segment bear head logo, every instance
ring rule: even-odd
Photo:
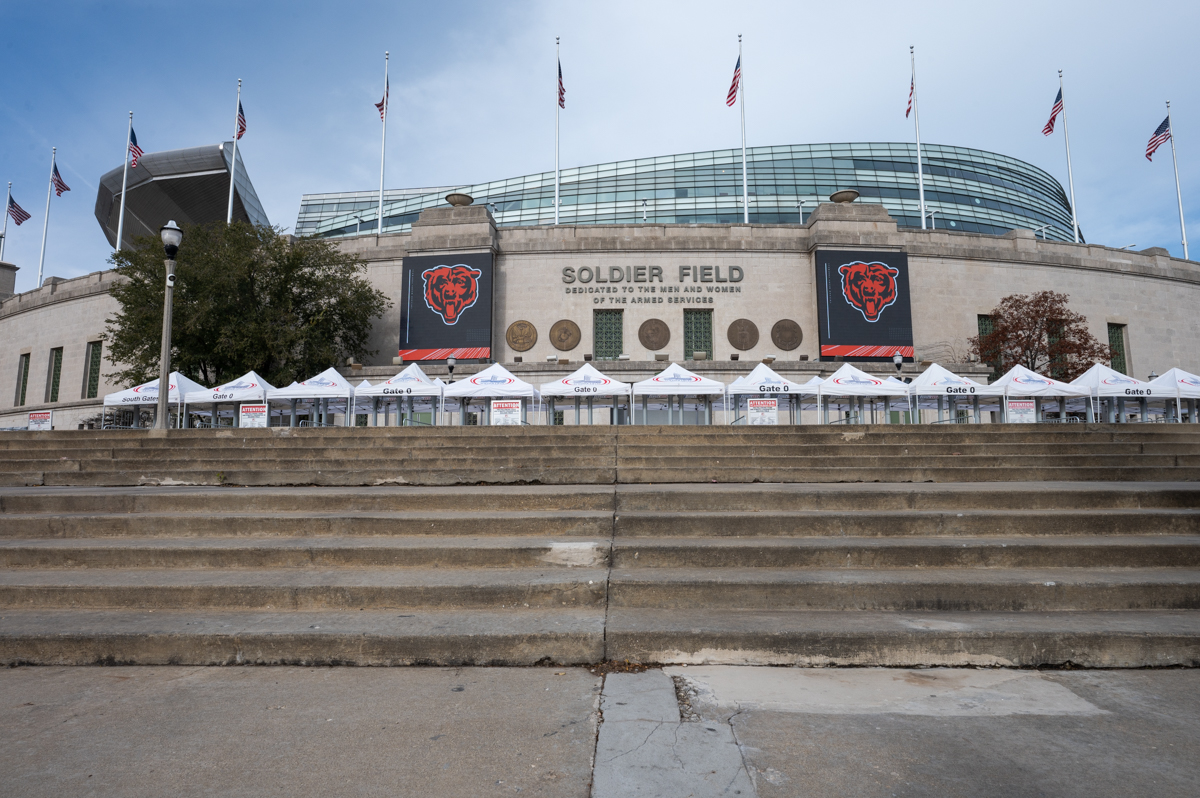
[[[482,271],[462,264],[451,266],[442,265],[425,270],[421,275],[424,286],[424,297],[427,306],[441,317],[444,323],[452,326],[458,322],[463,312],[475,304],[478,298],[478,280],[482,275]]]
[[[842,291],[846,302],[861,312],[866,321],[873,323],[879,320],[881,312],[896,301],[898,292],[896,280],[899,270],[879,262],[854,262],[839,267],[838,271],[841,276]]]

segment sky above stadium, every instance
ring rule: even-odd
[[[304,2],[79,2],[0,6],[5,85],[0,97],[0,190],[11,179],[15,198],[34,217],[17,230],[10,220],[5,260],[18,264],[18,292],[35,286],[52,145],[70,193],[52,200],[44,274],[69,277],[104,269],[111,250],[93,214],[99,177],[121,163],[129,110],[145,152],[217,143],[231,137],[238,77],[249,128],[238,147],[272,224],[292,228],[303,193],[377,189],[383,52],[392,51],[387,186],[396,188],[480,182],[553,169],[555,75],[553,38],[560,35],[568,106],[561,116],[563,167],[740,146],[738,110],[724,104],[737,54],[737,33],[743,33],[748,145],[912,140],[914,126],[904,116],[909,84],[908,45],[917,46],[922,141],[1001,152],[1046,169],[1067,186],[1062,131],[1041,135],[1064,69],[1079,221],[1088,241],[1115,247],[1163,247],[1182,255],[1169,144],[1147,163],[1144,148],[1171,99],[1185,210],[1200,248],[1200,56],[1191,38],[1200,20],[1200,3],[1162,2],[1148,6],[1114,2],[901,3],[637,2]]]

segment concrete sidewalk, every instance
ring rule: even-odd
[[[0,671],[0,796],[493,796],[918,796],[1194,796],[1200,779],[1200,670],[1034,672],[999,669],[824,669],[682,666],[597,676],[583,668],[209,668],[191,667],[19,668]]]

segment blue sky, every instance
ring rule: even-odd
[[[93,213],[98,178],[121,161],[128,110],[146,152],[214,143],[229,137],[239,76],[250,129],[239,147],[272,223],[291,228],[303,193],[370,189],[378,185],[379,119],[372,105],[381,95],[383,50],[392,52],[387,185],[393,187],[480,182],[553,168],[554,36],[561,36],[568,105],[562,116],[563,166],[738,146],[738,112],[723,105],[741,32],[745,37],[747,132],[750,146],[839,141],[907,141],[914,132],[904,113],[909,81],[908,44],[917,45],[923,141],[993,150],[1039,165],[1067,183],[1062,137],[1040,135],[1064,69],[1079,219],[1088,241],[1114,246],[1161,247],[1182,254],[1169,148],[1147,163],[1143,147],[1172,100],[1186,215],[1200,225],[1200,60],[1192,36],[1200,20],[1198,3],[913,2],[797,3],[622,0],[586,4],[553,2],[191,2],[52,2],[0,5],[5,88],[0,93],[0,178],[33,218],[17,230],[10,221],[5,259],[19,265],[18,291],[35,287],[51,146],[58,146],[60,170],[73,191],[52,201],[45,274],[71,277],[105,268],[110,250]]]

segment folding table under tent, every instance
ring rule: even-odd
[[[242,403],[262,403],[266,401],[266,393],[275,388],[252,370],[236,379],[213,388],[190,391],[185,395],[185,404],[189,406],[202,405],[210,405],[214,427],[220,414],[219,405],[229,404],[233,406],[232,417],[233,426],[237,427],[239,423],[239,408]]]
[[[1004,421],[1008,420],[1008,405],[1011,398],[1029,397],[1035,399],[1035,418],[1038,423],[1044,421],[1042,400],[1047,397],[1058,399],[1060,418],[1065,418],[1066,410],[1066,400],[1073,397],[1084,397],[1090,399],[1091,393],[1088,388],[1067,383],[1040,375],[1021,365],[1016,365],[988,387],[1004,390],[1002,412]]]
[[[712,424],[712,396],[718,396],[723,400],[717,403],[723,410],[726,385],[718,381],[697,375],[673,362],[669,367],[653,377],[633,384],[633,397],[641,397],[642,425],[648,424],[648,402],[650,397],[664,397],[663,408],[654,408],[667,410],[667,425],[675,424],[675,407],[678,406],[679,424],[683,424],[687,398],[692,396],[697,424]],[[633,421],[636,425],[637,412],[635,408]]]
[[[390,426],[392,403],[396,405],[395,424],[408,426],[414,424],[414,414],[428,406],[435,426],[438,421],[438,409],[445,385],[440,379],[430,379],[416,363],[412,363],[402,371],[385,382],[356,389],[355,398],[370,400],[368,409],[372,415],[372,426],[378,426],[378,416],[381,406],[383,411],[383,426]]]
[[[792,424],[800,423],[801,402],[804,395],[817,396],[817,386],[822,382],[821,378],[814,376],[807,383],[801,384],[784,378],[764,363],[760,363],[747,375],[740,376],[726,387],[726,408],[730,406],[729,398],[733,398],[732,407],[734,415],[741,411],[741,405],[743,397],[755,397],[769,399],[786,400]],[[733,425],[742,419],[740,417],[727,422]]]
[[[272,403],[289,403],[289,426],[295,427],[301,403],[311,404],[311,409],[309,426],[333,426],[330,420],[333,413],[340,411],[345,413],[345,426],[352,425],[353,407],[353,386],[332,367],[304,381],[294,383],[284,388],[271,389],[267,393],[267,402]]]
[[[457,399],[460,407],[460,424],[465,426],[467,410],[473,399],[482,400],[488,425],[493,425],[493,401],[508,399],[520,399],[520,423],[527,424],[528,411],[530,402],[540,402],[540,394],[532,385],[517,378],[500,364],[493,364],[477,374],[459,381],[446,385],[443,391],[443,407],[446,400]]]
[[[156,379],[134,387],[108,394],[104,397],[103,404],[105,414],[110,407],[126,407],[137,409],[149,406],[156,407],[159,399],[159,380]],[[168,405],[175,405],[179,423],[186,424],[186,396],[193,391],[206,391],[205,387],[191,380],[178,372],[172,372],[169,376]],[[134,413],[134,427],[139,426],[140,414]]]
[[[892,398],[902,398],[904,406],[908,405],[908,385],[898,381],[892,382],[887,378],[874,377],[846,362],[829,377],[817,385],[820,419],[822,424],[829,424],[829,408],[835,398],[849,398],[847,404],[853,413],[857,404],[858,423],[868,423],[864,419],[867,410],[866,399],[871,399],[870,412],[874,415],[875,399],[882,398],[885,423],[890,423],[891,402]],[[841,414],[843,402],[836,402]],[[847,418],[834,423],[843,423]]]
[[[1148,389],[1153,390],[1156,397],[1171,396],[1175,399],[1176,413],[1173,420],[1180,421],[1182,417],[1182,401],[1187,400],[1189,423],[1198,423],[1197,402],[1200,397],[1200,376],[1176,368],[1172,368],[1161,376],[1147,383]]]
[[[967,400],[971,406],[974,423],[980,423],[981,409],[991,410],[991,405],[981,406],[981,398],[1001,398],[1004,390],[993,385],[985,385],[955,374],[934,362],[923,372],[906,385],[910,398],[910,403],[914,409],[937,408],[937,423],[957,423],[957,413],[960,401]],[[949,419],[944,416],[948,409]]]
[[[599,398],[612,398],[612,412],[611,423],[615,425],[618,419],[618,397],[629,397],[630,423],[632,419],[632,386],[628,383],[622,382],[606,376],[589,363],[584,363],[581,367],[571,374],[557,381],[544,383],[540,387],[541,396],[547,400],[548,423],[552,424],[555,410],[555,398],[574,398],[575,424],[580,426],[582,400],[586,399],[588,425],[593,425],[594,399]]]

